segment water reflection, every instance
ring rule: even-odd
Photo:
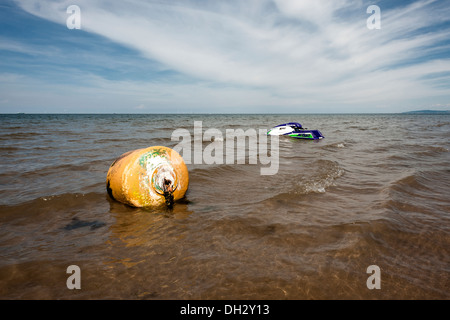
[[[192,212],[189,208],[189,203],[185,198],[175,203],[174,207],[170,209],[164,206],[153,208],[135,208],[110,200],[110,214],[115,219],[115,223],[110,226],[110,234],[108,242],[111,246],[111,255],[106,262],[108,264],[114,264],[119,263],[128,267],[132,267],[140,263],[146,262],[149,257],[153,255],[158,247],[164,247],[173,242],[175,247],[177,241],[182,241],[187,228],[183,221],[188,219]]]

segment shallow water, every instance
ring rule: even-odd
[[[449,241],[450,237],[450,115],[390,115],[0,115],[0,298],[5,299],[448,299],[450,283]],[[128,207],[109,198],[105,188],[106,174],[111,163],[124,152],[154,145],[173,147],[179,142],[171,141],[173,130],[181,128],[194,132],[194,121],[202,121],[203,129],[216,128],[223,132],[223,139],[216,139],[226,145],[226,129],[267,129],[280,123],[296,121],[311,129],[319,129],[326,138],[320,141],[305,141],[284,137],[279,138],[279,169],[275,175],[261,175],[262,164],[188,164],[190,183],[186,197],[172,208],[140,209]],[[77,264],[81,270],[81,290],[68,290],[66,267]],[[378,265],[381,271],[381,289],[369,290],[366,284],[369,265]],[[209,145],[210,141],[203,141],[203,149]]]

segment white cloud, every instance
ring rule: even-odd
[[[319,26],[328,24],[333,20],[334,16],[337,11],[351,6],[360,5],[359,1],[343,0],[319,0],[321,1],[307,0],[300,1],[292,0],[274,0],[278,8],[284,15],[296,18],[302,20],[306,20]]]
[[[437,96],[450,97],[444,88],[423,79],[430,74],[450,70],[450,59],[424,61],[421,56],[436,49],[436,44],[450,38],[448,29],[431,29],[434,31],[418,32],[422,29],[449,20],[450,7],[433,10],[436,1],[418,1],[407,7],[388,10],[382,9],[382,30],[370,30],[366,29],[367,12],[361,1],[335,0],[316,1],[312,0],[210,1],[202,6],[194,1],[143,1],[131,0],[112,3],[100,0],[78,0],[77,4],[81,9],[83,30],[97,34],[136,50],[149,59],[157,61],[169,68],[200,81],[196,101],[220,97],[236,106],[241,98],[251,105],[261,102],[300,106],[310,104],[326,106],[367,103],[362,107],[383,104],[411,103],[415,99]],[[65,10],[74,1],[19,0],[20,7],[35,15],[65,25],[68,15]],[[184,89],[194,90],[195,85],[174,85],[169,92],[181,98],[188,93]],[[109,89],[116,86],[111,82],[103,82]],[[131,86],[136,90],[144,89],[140,84]],[[347,11],[353,13],[343,18],[340,14]],[[159,99],[175,102],[166,96]],[[142,97],[151,97],[147,91]],[[160,86],[168,89],[167,84]]]

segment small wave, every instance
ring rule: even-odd
[[[201,141],[206,142],[220,141],[221,142],[226,141],[227,137],[227,132],[226,134],[225,130],[220,130],[220,135],[218,131],[216,136],[213,132],[211,138],[208,138],[204,133],[200,136],[201,135],[194,135],[192,141],[195,142]],[[242,132],[237,132],[231,135],[231,140],[236,139],[236,138],[240,139],[244,138],[247,144],[249,139],[248,132],[247,134],[245,130]],[[256,131],[249,131],[250,133],[255,133],[257,138],[258,130],[254,129]],[[251,134],[251,137],[254,137],[253,134]]]
[[[440,216],[448,214],[448,192],[450,185],[447,173],[440,171],[427,171],[423,172],[416,172],[393,182],[388,187],[386,191],[387,195],[387,199],[385,203],[385,207],[398,213],[419,216],[422,218],[415,220],[425,220],[435,216]]]
[[[321,148],[328,151],[332,151],[335,152],[342,149],[347,147],[348,145],[346,141],[346,143],[342,142],[337,142],[339,143],[335,143],[327,145],[322,146]]]
[[[305,183],[301,184],[301,189],[302,193],[306,194],[314,192],[315,193],[325,193],[327,188],[335,185],[335,180],[343,175],[345,171],[339,166],[337,162],[333,162],[329,161],[326,165],[324,169],[319,171],[319,174],[310,180]]]
[[[100,194],[96,193],[90,193],[86,194],[82,193],[64,193],[66,194],[55,195],[43,196],[31,201],[32,202],[37,202],[41,203],[41,201],[47,202],[55,201],[59,202],[63,202],[67,201],[71,202],[74,201],[78,202],[81,199],[88,199],[93,196],[97,197]]]
[[[206,146],[208,142],[223,142],[225,139],[223,133],[222,135],[218,136],[220,135],[214,136],[214,135],[210,138],[203,136],[205,135],[199,136],[194,136],[192,141],[195,142],[200,142],[200,141],[206,144],[203,144],[203,146]]]
[[[246,130],[246,126],[245,125],[235,124],[229,124],[224,128],[227,129],[238,129],[243,128],[241,129]]]
[[[388,160],[392,162],[397,163],[403,161],[412,159],[407,155],[395,154],[387,157],[387,161]]]
[[[109,163],[102,160],[90,160],[85,162],[77,164],[64,163],[52,166],[48,166],[36,169],[34,169],[31,167],[26,170],[22,169],[22,171],[10,172],[7,174],[10,176],[19,176],[26,179],[31,179],[39,177],[44,177],[52,175],[58,175],[62,173],[68,174],[76,172],[87,173],[94,168],[99,168],[102,166],[106,168]]]
[[[12,146],[0,146],[0,152],[13,152],[25,150],[26,149],[22,147]]]
[[[294,197],[300,199],[299,196],[316,193],[317,194],[323,194],[331,187],[336,185],[336,180],[345,174],[345,170],[336,162],[328,160],[318,160],[315,164],[311,165],[307,172],[300,172],[296,174],[291,174],[287,179],[287,175],[275,176],[271,178],[270,187],[265,193],[270,196],[265,200],[276,203],[279,201],[290,200]],[[277,180],[282,179],[282,181]]]
[[[43,196],[30,200],[21,203],[0,205],[0,213],[1,211],[0,219],[4,219],[9,220],[17,218],[19,219],[29,217],[32,219],[40,217],[44,219],[49,215],[52,215],[58,212],[67,212],[71,210],[77,210],[88,207],[91,208],[91,211],[95,211],[101,201],[105,201],[107,197],[106,193],[90,192],[88,193],[68,193]]]
[[[440,153],[444,153],[449,152],[449,149],[448,149],[444,147],[428,146],[424,146],[422,150],[420,151],[415,152],[416,155],[423,156],[432,156]]]
[[[247,165],[205,165],[203,166],[194,168],[189,171],[189,175],[191,179],[195,180],[196,179],[202,179],[222,181],[237,175],[245,175],[248,170]]]
[[[222,142],[224,141],[223,137],[212,137],[211,140],[205,139],[204,137],[203,141],[205,142],[209,142],[209,141],[213,142],[217,141],[218,142]]]
[[[355,125],[347,127],[349,129],[355,129],[361,131],[376,131],[381,129],[378,127],[374,127],[370,128],[368,127],[354,126]]]
[[[392,183],[389,190],[391,194],[397,194],[395,195],[402,194],[408,194],[408,199],[411,194],[417,194],[420,190],[429,191],[430,189],[425,185],[420,182],[415,174],[412,174],[398,180]]]

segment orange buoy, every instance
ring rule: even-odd
[[[107,174],[106,183],[107,191],[111,198],[134,207],[147,207],[160,205],[166,203],[170,208],[174,201],[183,198],[188,188],[189,180],[187,168],[182,157],[175,151],[169,148],[162,146],[154,146],[148,148],[140,149],[128,152],[122,155],[113,162],[110,167]]]

